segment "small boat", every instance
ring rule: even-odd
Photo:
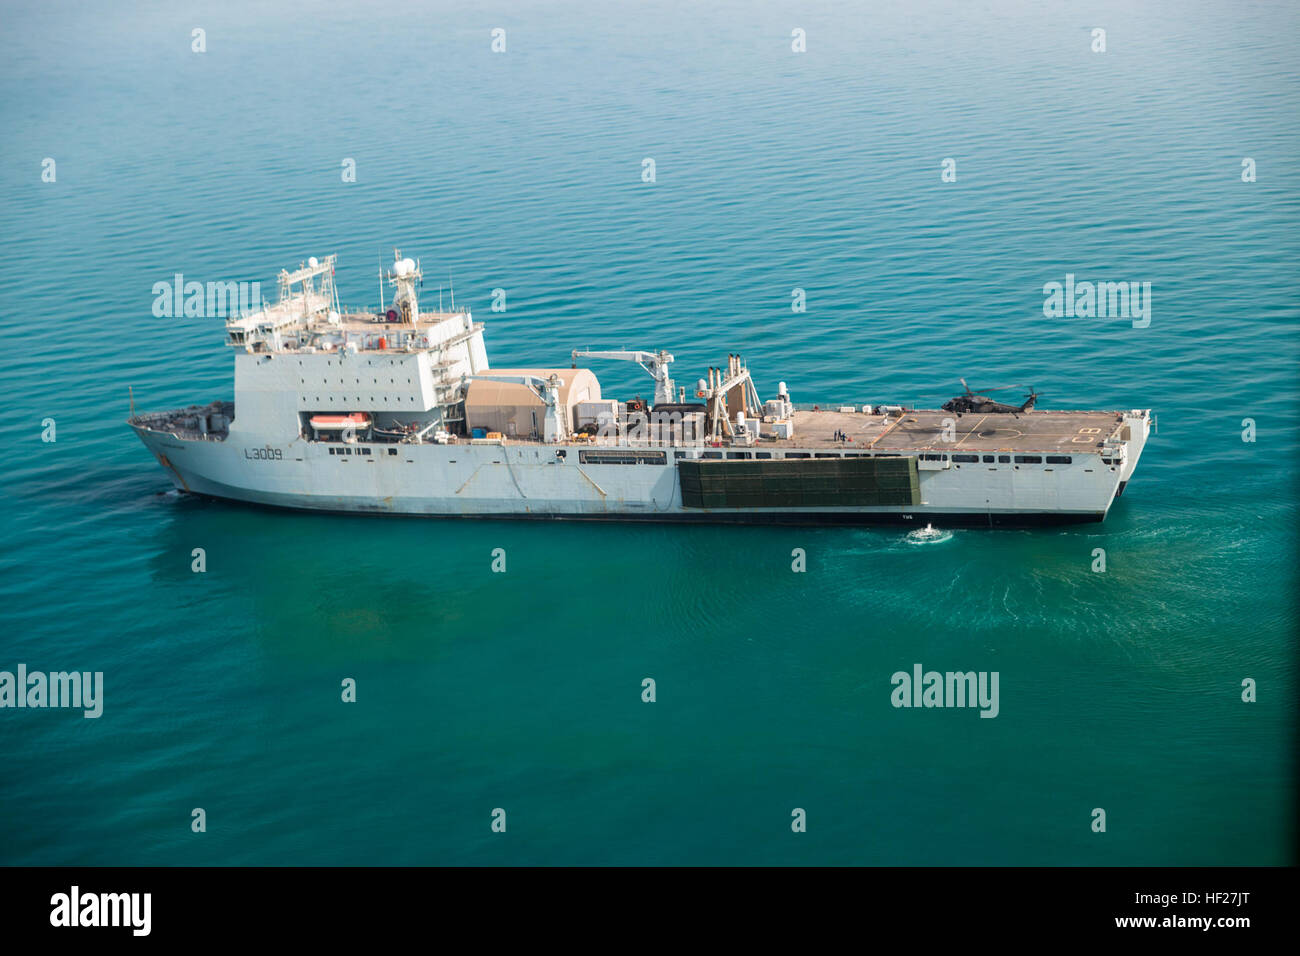
[[[424,423],[410,422],[393,422],[382,426],[376,425],[371,429],[376,440],[397,442],[403,441],[414,436],[424,427]]]

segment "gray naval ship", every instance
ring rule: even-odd
[[[394,262],[380,274],[381,309],[347,314],[337,304],[334,255],[279,274],[279,302],[228,319],[225,338],[235,355],[234,400],[132,417],[127,421],[179,489],[195,495],[297,509],[437,516],[599,519],[752,523],[1018,526],[1102,521],[1133,475],[1153,423],[1150,411],[1048,411],[1035,408],[1036,393],[1017,406],[969,390],[934,411],[891,405],[795,405],[783,381],[772,399],[761,401],[745,361],[733,354],[689,387],[675,385],[668,351],[572,351],[570,368],[495,368],[489,363],[481,324],[466,309],[420,310],[421,265],[395,251]],[[653,379],[653,400],[606,398],[595,374],[579,360],[633,361]]]

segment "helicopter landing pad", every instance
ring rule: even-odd
[[[991,452],[1094,452],[1123,425],[1119,412],[1062,411],[1037,410],[1015,414],[957,414],[944,411],[907,411],[901,415],[885,416],[827,410],[794,412],[794,437],[777,445],[831,447],[882,451]],[[849,440],[837,441],[836,432],[842,432]],[[768,435],[770,426],[764,426],[764,434]]]

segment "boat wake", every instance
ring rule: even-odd
[[[909,532],[904,539],[909,544],[916,545],[939,544],[952,539],[953,535],[951,531],[936,529],[928,523],[924,528],[919,529]]]

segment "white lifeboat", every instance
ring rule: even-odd
[[[356,432],[367,430],[371,427],[371,420],[369,415],[365,413],[353,413],[346,415],[315,415],[310,420],[310,424],[317,433],[326,432],[338,432],[343,433],[349,430]]]

